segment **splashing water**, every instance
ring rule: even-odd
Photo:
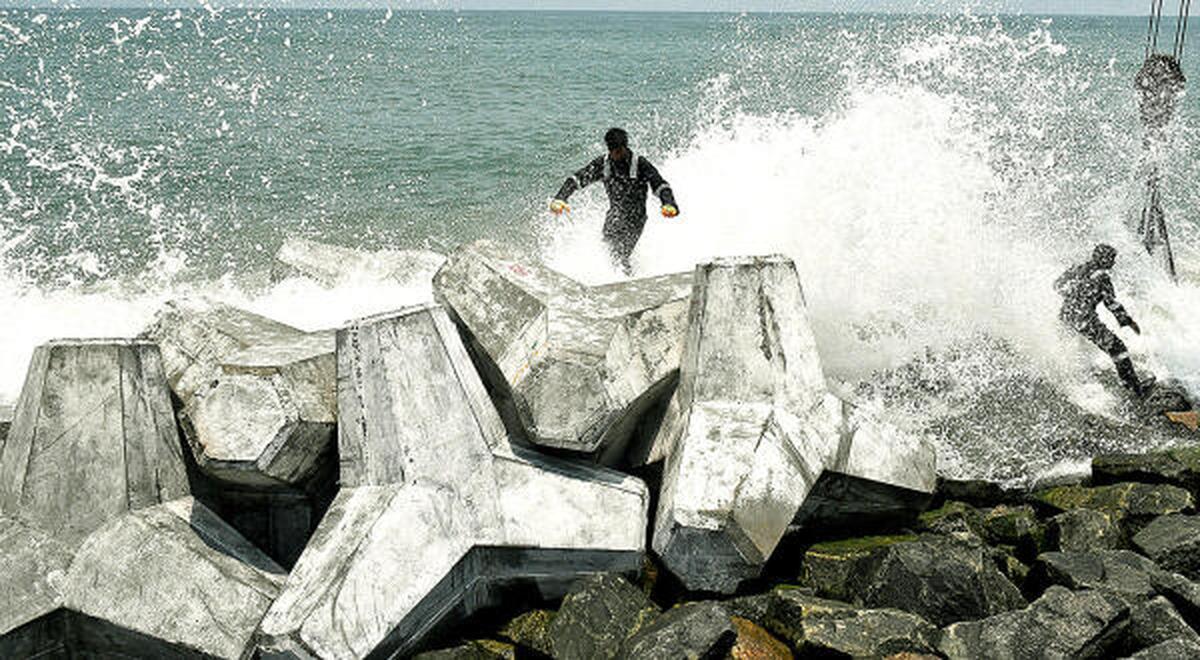
[[[3,13],[11,59],[0,68],[0,303],[16,320],[0,327],[0,404],[16,400],[31,347],[51,337],[136,334],[166,299],[205,294],[310,330],[430,298],[428,282],[390,283],[365,272],[331,290],[297,280],[268,284],[269,256],[285,236],[305,236],[364,248],[446,246],[480,237],[523,243],[532,235],[549,264],[586,282],[618,279],[599,240],[605,204],[597,189],[578,195],[569,219],[547,219],[542,205],[565,175],[599,152],[592,124],[622,124],[673,184],[684,214],[675,221],[652,217],[634,259],[639,276],[687,269],[716,255],[783,253],[796,259],[826,369],[850,383],[897,384],[906,368],[921,364],[922,383],[952,381],[953,388],[928,398],[911,388],[884,403],[896,420],[919,427],[969,410],[1012,379],[1045,381],[1088,411],[1119,417],[1122,401],[1096,382],[1108,359],[1059,328],[1053,279],[1103,239],[1121,250],[1115,283],[1145,336],[1123,334],[1142,370],[1179,379],[1200,396],[1200,255],[1194,254],[1200,193],[1187,184],[1200,175],[1194,106],[1186,102],[1165,157],[1167,204],[1185,283],[1168,284],[1127,228],[1140,203],[1139,136],[1130,81],[1138,64],[1140,23],[1118,19],[1048,20],[984,17],[673,16],[647,20],[625,15],[211,11]],[[944,472],[1005,478],[1079,458],[1088,447],[1063,450],[1050,442],[1009,447],[943,445]]]

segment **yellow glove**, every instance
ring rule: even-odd
[[[675,206],[670,204],[662,205],[662,215],[667,218],[673,218],[679,215],[679,211]]]
[[[555,198],[550,204],[550,211],[556,215],[560,215],[564,212],[570,212],[570,206],[565,202]]]

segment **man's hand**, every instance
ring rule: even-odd
[[[565,201],[558,199],[554,199],[550,204],[550,211],[556,215],[560,215],[564,212],[570,212],[570,207]]]
[[[663,216],[667,218],[673,218],[678,216],[679,212],[675,205],[667,204],[663,205],[661,211]]]
[[[1140,326],[1136,322],[1131,319],[1126,325],[1137,334],[1140,335],[1141,333]]]

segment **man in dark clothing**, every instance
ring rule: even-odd
[[[609,154],[596,158],[565,181],[549,207],[556,215],[569,210],[567,202],[574,192],[598,181],[603,181],[610,204],[603,230],[603,237],[614,260],[626,274],[632,273],[629,259],[641,235],[647,220],[646,202],[648,190],[652,190],[662,203],[662,214],[670,219],[679,213],[671,187],[648,160],[632,153],[628,146],[628,135],[622,128],[612,128],[604,135]]]
[[[1115,262],[1117,254],[1115,248],[1101,243],[1095,248],[1089,261],[1071,268],[1056,280],[1054,289],[1065,298],[1060,313],[1060,319],[1107,353],[1113,360],[1123,384],[1136,394],[1143,395],[1145,389],[1136,374],[1126,346],[1122,340],[1102,322],[1097,313],[1097,307],[1101,302],[1108,308],[1121,326],[1131,328],[1135,333],[1140,334],[1139,326],[1117,300],[1109,272]]]

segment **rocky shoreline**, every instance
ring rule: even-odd
[[[1200,447],[1151,454],[1097,456],[1088,482],[1037,490],[1005,490],[984,482],[941,482],[933,505],[916,520],[876,536],[851,537],[782,547],[762,579],[731,597],[685,591],[679,584],[663,585],[664,568],[650,558],[640,574],[599,576],[576,584],[557,610],[535,609],[472,631],[479,636],[420,658],[595,658],[718,657],[751,658],[834,657],[875,658],[1095,658],[1130,657],[1149,660],[1199,657],[1200,651],[1200,517],[1193,514],[1200,491]]]
[[[171,302],[138,339],[54,341],[37,349],[11,423],[0,424],[0,586],[12,598],[0,618],[0,656],[299,658],[422,657],[432,658],[1193,657],[1200,653],[1200,515],[1200,446],[1142,455],[1097,455],[1088,477],[1051,486],[1008,491],[995,483],[939,480],[930,439],[895,426],[823,372],[794,264],[782,257],[723,258],[686,273],[598,287],[582,285],[510,249],[480,241],[445,257],[426,253],[365,254],[293,240],[279,254],[276,274],[328,283],[366,259],[393,276],[427,273],[437,302],[359,320],[326,332],[305,332],[249,312],[205,301]]]

